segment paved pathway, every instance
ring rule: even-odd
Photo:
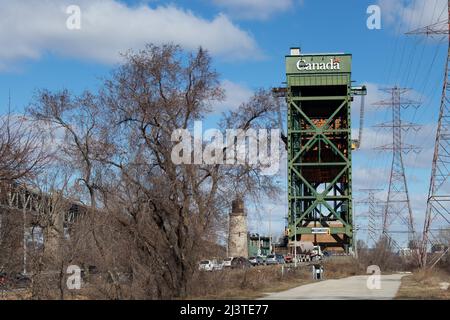
[[[285,291],[269,294],[261,299],[282,300],[313,299],[326,299],[330,300],[335,299],[393,299],[401,285],[401,278],[406,274],[395,274],[391,275],[381,275],[381,289],[376,289],[370,290],[367,286],[368,275],[358,276],[354,276],[346,278],[320,281],[290,289]]]

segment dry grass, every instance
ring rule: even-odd
[[[300,285],[307,282],[309,271],[306,269],[292,269],[285,268],[283,274],[280,266],[263,266],[240,270],[223,270],[219,272],[199,272],[195,277],[191,286],[189,299],[250,299],[259,297],[264,295],[264,292],[271,292],[288,289],[291,284]]]
[[[324,270],[325,274],[325,278],[332,279],[337,279],[357,275],[365,274],[365,270],[363,266],[357,260],[352,257],[344,256],[337,256],[323,262]]]
[[[32,300],[33,298],[32,294],[30,289],[21,289],[23,290],[7,291],[0,291],[0,301],[3,300]],[[86,294],[86,290],[76,294],[74,293],[69,293],[65,295],[64,300],[89,300],[89,296]],[[44,300],[58,300],[59,296],[57,294],[55,290],[53,295],[45,298]],[[44,298],[39,298],[42,299]]]
[[[289,268],[285,267],[282,275],[281,266],[266,266],[256,267],[244,270],[224,270],[220,272],[201,272],[196,275],[193,281],[188,299],[253,299],[265,296],[268,293],[283,291],[295,287],[313,282],[311,272],[311,266],[307,265],[303,265],[296,268],[292,267]],[[323,263],[326,279],[336,279],[364,273],[357,261],[349,257],[338,257],[324,262]]]
[[[450,286],[444,291],[439,285],[444,282],[450,282],[450,275],[444,271],[436,269],[437,270],[425,271],[417,271],[409,276],[403,277],[401,286],[397,294],[396,299],[444,299],[446,300],[450,299]]]
[[[22,290],[9,291],[1,290],[0,293],[0,300],[27,300],[31,299],[31,294],[30,290],[26,289]]]

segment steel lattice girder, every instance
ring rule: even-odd
[[[312,227],[326,227],[335,240],[335,246],[346,249],[352,245],[353,228],[352,217],[351,166],[351,127],[350,112],[351,90],[350,72],[339,74],[338,78],[334,75],[314,74],[305,75],[306,81],[301,79],[302,75],[293,75],[288,72],[287,102],[288,106],[288,169],[289,235],[292,240],[307,234],[312,234]],[[316,75],[318,79],[326,77],[327,81],[323,84],[317,84],[322,80],[313,80]],[[338,95],[330,94],[338,85],[340,89]],[[316,94],[302,94],[308,90]],[[338,83],[333,83],[333,78],[339,79]],[[319,85],[314,88],[311,83]]]

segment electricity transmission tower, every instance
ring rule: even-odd
[[[448,40],[448,47],[439,112],[431,174],[424,225],[420,250],[420,263],[423,268],[427,266],[427,252],[429,246],[441,245],[439,237],[444,233],[450,231],[450,185],[449,181],[450,169],[450,99],[449,89],[450,75],[449,71],[450,49],[450,0],[448,2],[448,16],[446,20],[439,21],[431,25],[406,33],[411,35],[424,34],[429,36],[438,35],[449,35]]]
[[[375,245],[379,239],[380,235],[380,231],[382,230],[382,225],[381,220],[382,216],[377,208],[377,207],[382,201],[376,198],[375,195],[378,192],[383,190],[380,189],[361,189],[359,190],[368,194],[367,198],[357,202],[360,204],[364,204],[368,206],[368,211],[362,214],[356,216],[363,218],[367,218],[367,231],[368,239],[367,244],[369,244],[369,241],[373,241]]]
[[[386,205],[384,210],[382,232],[390,241],[393,240],[399,244],[405,241],[402,235],[407,234],[408,246],[412,247],[415,240],[414,220],[413,216],[405,173],[403,158],[403,154],[413,151],[415,152],[419,149],[412,145],[404,143],[402,137],[402,132],[412,128],[418,130],[419,126],[415,124],[403,121],[401,118],[401,109],[411,107],[409,106],[419,107],[418,103],[402,98],[402,95],[409,91],[410,89],[395,87],[382,90],[390,94],[390,99],[374,103],[374,105],[391,107],[392,111],[392,122],[379,124],[378,127],[392,130],[393,143],[376,148],[379,150],[392,150],[393,154]]]

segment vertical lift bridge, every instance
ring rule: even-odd
[[[292,48],[290,55],[286,56],[287,89],[286,94],[288,109],[287,125],[288,151],[288,235],[291,247],[297,245],[299,241],[311,241],[325,249],[339,251],[348,253],[352,249],[353,239],[352,196],[352,148],[358,147],[360,141],[351,141],[351,103],[353,95],[366,95],[366,87],[351,87],[351,55],[338,53],[326,54],[301,54],[299,49]]]

